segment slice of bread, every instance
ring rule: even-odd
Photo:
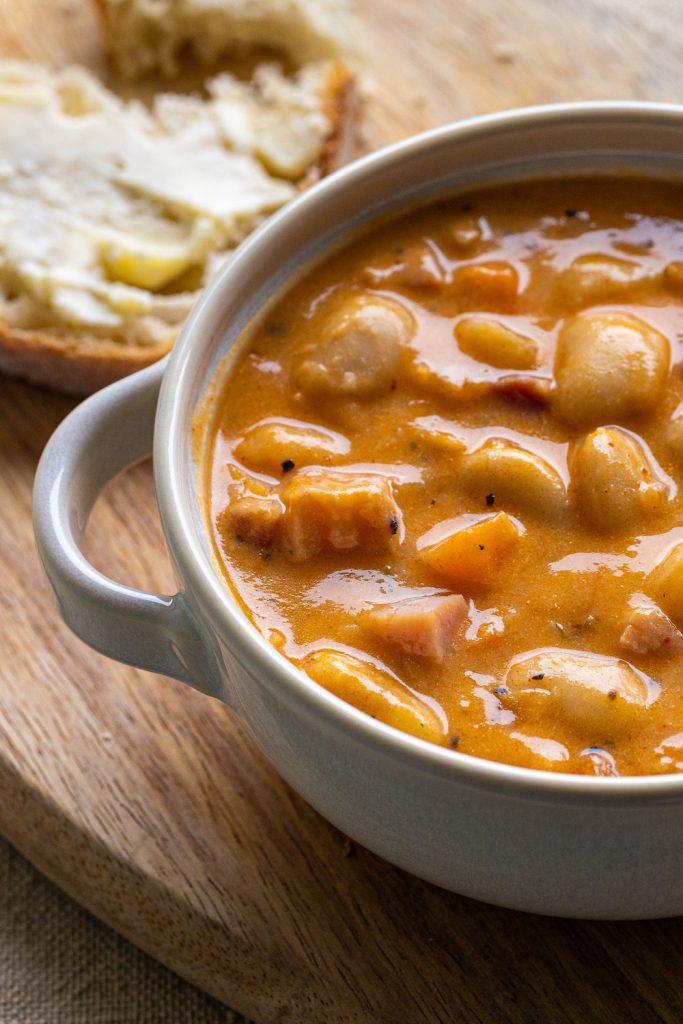
[[[160,93],[149,110],[136,102],[125,103],[80,67],[54,73],[35,65],[0,61],[0,353],[0,370],[68,393],[85,394],[156,360],[168,350],[203,284],[235,247],[263,218],[341,160],[350,135],[350,73],[336,63],[309,64],[292,79],[272,65],[261,65],[247,84],[226,73],[207,82],[207,98]]]
[[[208,67],[226,55],[238,55],[254,48],[267,48],[285,55],[298,65],[325,60],[348,60],[355,49],[357,34],[346,0],[98,0],[105,16],[108,54],[118,74],[131,81],[157,71],[171,78],[178,73],[184,58],[188,56]]]

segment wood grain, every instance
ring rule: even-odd
[[[0,565],[3,581],[0,600],[0,829],[33,863],[104,920],[184,976],[262,1024],[483,1024],[679,1022],[683,1017],[683,929],[679,921],[626,924],[591,924],[535,918],[486,907],[428,886],[350,844],[275,777],[226,708],[173,682],[116,665],[85,649],[60,623],[39,570],[30,527],[30,483],[43,444],[72,403],[16,382],[0,385]],[[362,6],[372,55],[365,138],[372,147],[444,120],[518,104],[595,97],[677,100],[683,27],[677,3],[630,0],[554,0],[459,0],[378,0]],[[171,587],[148,465],[123,476],[98,505],[87,548],[99,567],[122,580],[167,590]],[[78,59],[104,74],[95,12],[84,0],[0,0],[0,51],[7,56],[27,55],[54,65]]]

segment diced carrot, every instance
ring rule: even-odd
[[[418,560],[454,589],[467,589],[485,587],[493,584],[517,547],[524,530],[520,522],[503,512],[478,515],[465,515],[442,522],[422,536],[418,542]]]
[[[679,295],[683,294],[683,261],[672,261],[665,267],[664,276],[665,284],[668,290],[675,295]]]
[[[514,267],[508,263],[496,261],[489,261],[463,266],[456,272],[454,280],[457,292],[464,301],[467,307],[480,310],[493,310],[508,311],[514,308],[518,294],[518,276]]]

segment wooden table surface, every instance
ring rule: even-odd
[[[683,924],[679,921],[601,924],[543,919],[490,908],[428,886],[348,843],[276,777],[226,708],[174,682],[114,664],[86,649],[62,626],[51,602],[34,553],[30,520],[31,481],[41,449],[72,403],[15,381],[0,383],[0,610],[0,829],[35,865],[105,921],[187,978],[263,1024],[368,1024],[586,1022],[677,1022],[683,1019]],[[357,6],[367,29],[371,62],[365,137],[372,147],[446,120],[516,105],[582,98],[680,99],[683,20],[677,2],[633,0],[489,0],[378,0]],[[95,564],[118,579],[170,592],[173,586],[159,527],[149,466],[139,467],[119,480],[98,504],[87,545]],[[0,0],[0,54],[31,57],[52,64],[78,59],[105,75],[95,11],[87,0]]]

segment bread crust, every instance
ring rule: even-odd
[[[48,330],[33,331],[13,328],[0,319],[0,373],[21,378],[61,393],[78,396],[85,396],[160,359],[170,350],[181,325],[170,340],[156,345],[138,345],[119,343],[109,339],[81,333],[52,333]],[[331,66],[324,107],[330,126],[317,165],[308,172],[301,184],[304,188],[331,172],[349,157],[355,145],[356,105],[353,75],[342,65],[336,63]]]
[[[336,62],[331,66],[324,112],[330,124],[330,129],[324,143],[316,170],[318,178],[326,176],[353,158],[358,148],[359,99],[353,75],[343,64]]]
[[[85,396],[158,360],[170,350],[172,342],[148,346],[130,346],[108,340],[80,335],[60,336],[44,331],[30,331],[13,329],[0,322],[0,372],[8,376],[21,378],[33,383],[68,395]]]

